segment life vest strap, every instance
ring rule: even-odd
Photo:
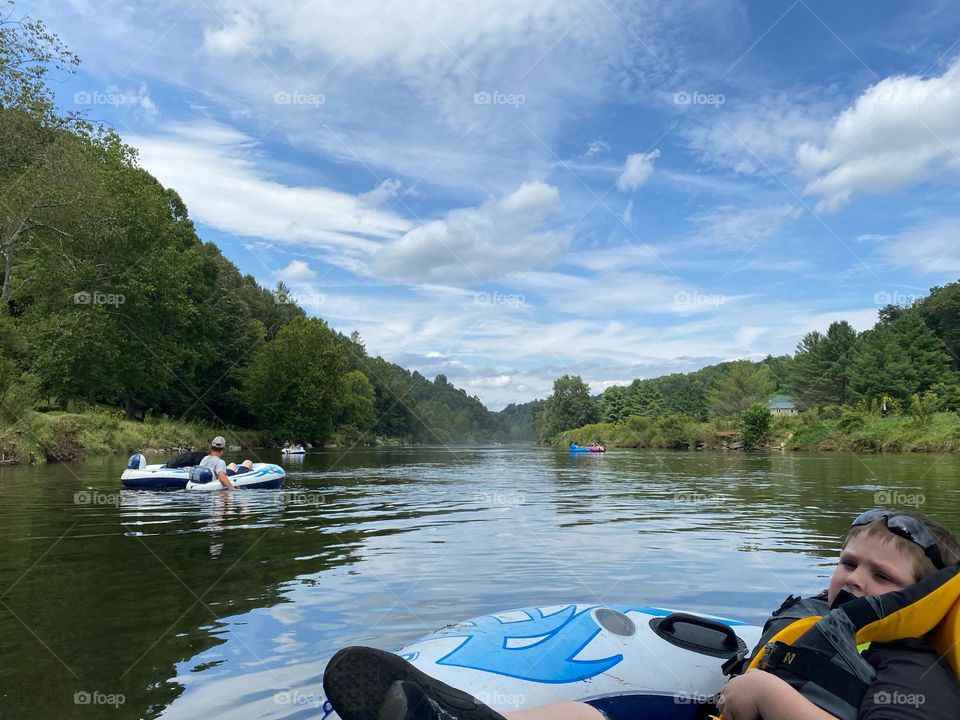
[[[761,664],[761,668],[768,671],[781,670],[791,673],[804,680],[812,682],[855,708],[859,707],[868,689],[868,684],[858,677],[831,662],[830,656],[809,648],[799,647],[776,641],[768,645]]]

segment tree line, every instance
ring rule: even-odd
[[[619,423],[636,416],[655,418],[676,415],[700,421],[713,417],[739,417],[755,406],[764,406],[776,392],[788,395],[799,410],[815,409],[838,418],[844,407],[858,407],[866,411],[895,413],[902,410],[921,415],[941,411],[960,411],[960,281],[932,288],[928,296],[917,299],[909,306],[888,305],[879,310],[879,319],[871,329],[858,333],[848,321],[833,322],[825,332],[811,331],[802,338],[793,355],[766,358],[758,362],[740,360],[707,367],[692,373],[676,374],[609,387],[595,397],[581,377],[566,375],[554,381],[553,392],[538,408],[533,422],[537,437],[546,443],[563,431],[598,422]],[[757,410],[751,410],[750,422],[758,422]]]
[[[10,11],[0,22],[0,250],[3,263],[0,322],[0,413],[9,425],[32,409],[72,409],[105,404],[123,408],[128,418],[161,415],[266,429],[278,440],[370,442],[379,437],[418,443],[487,442],[505,436],[503,420],[441,376],[431,380],[367,353],[360,338],[336,332],[322,319],[307,317],[281,282],[273,292],[259,286],[252,276],[243,274],[211,243],[201,241],[182,198],[139,166],[136,152],[114,131],[59,109],[50,86],[51,72],[72,72],[80,61],[42,22]]]

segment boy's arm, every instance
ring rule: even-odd
[[[756,720],[761,717],[765,720],[836,720],[836,716],[821,709],[805,698],[796,690],[783,680],[770,673],[754,669],[741,676],[731,679],[724,687],[721,693],[722,702],[720,706],[724,720]]]

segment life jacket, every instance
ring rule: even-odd
[[[948,662],[956,677],[960,681],[960,565],[954,565],[940,571],[903,590],[882,595],[855,598],[830,611],[824,598],[799,599],[790,597],[766,624],[759,644],[748,664],[748,669],[758,668],[772,673],[784,680],[814,704],[842,720],[856,720],[864,696],[869,686],[876,678],[876,670],[859,654],[871,643],[887,643],[902,639],[924,637],[939,655]],[[736,662],[731,662],[724,670],[740,671]],[[797,617],[806,610],[816,611],[806,617]]]

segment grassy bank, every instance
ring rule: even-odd
[[[952,452],[960,449],[960,416],[956,413],[937,413],[927,417],[893,416],[884,418],[849,408],[826,415],[811,411],[794,416],[773,416],[766,445],[767,449],[907,452]],[[635,416],[621,423],[598,423],[561,433],[554,444],[565,448],[571,441],[580,444],[599,442],[609,447],[683,449],[721,449],[738,446],[740,432],[737,420],[716,418],[703,423],[681,416],[674,415],[655,419]]]
[[[173,452],[181,448],[205,448],[214,436],[223,435],[231,446],[260,447],[268,444],[267,439],[255,431],[218,427],[201,423],[165,418],[149,418],[143,421],[130,421],[122,418],[122,412],[114,409],[93,409],[77,413],[55,412],[29,412],[18,422],[0,430],[0,461],[4,464],[22,464],[40,462],[66,462],[80,460],[89,455],[126,454],[138,451],[152,451]]]

